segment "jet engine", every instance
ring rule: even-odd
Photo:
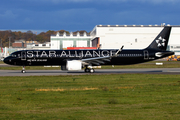
[[[73,60],[71,61],[67,61],[66,66],[66,70],[70,70],[68,71],[75,70],[81,70],[82,68],[82,62],[79,60]]]

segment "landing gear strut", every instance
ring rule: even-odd
[[[23,73],[26,73],[25,68],[25,66],[24,65],[21,72]]]
[[[86,67],[84,71],[87,73],[87,72],[92,73],[94,73],[96,71],[92,68],[88,68]]]

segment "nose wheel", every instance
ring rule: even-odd
[[[25,68],[25,66],[24,65],[21,72],[23,73],[26,73]]]

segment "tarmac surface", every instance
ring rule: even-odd
[[[0,76],[50,76],[67,75],[84,75],[93,74],[97,75],[108,74],[138,74],[136,73],[145,74],[180,74],[180,68],[148,68],[144,69],[95,69],[95,73],[85,73],[84,70],[78,71],[69,71],[53,70],[26,70],[26,73],[21,73],[21,71],[19,70],[0,70]]]

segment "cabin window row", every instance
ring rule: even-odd
[[[128,57],[133,56],[138,56],[136,57],[141,56],[143,56],[143,54],[119,54],[119,56],[125,57],[130,56]],[[65,55],[63,55],[57,54],[56,57],[58,57],[67,56]],[[44,55],[35,55],[33,56],[39,57],[46,56]],[[72,54],[70,55],[72,56],[76,56],[78,55]],[[54,55],[51,55],[51,57],[55,57]],[[77,56],[83,56],[81,54]],[[108,55],[104,54],[106,55],[103,56],[110,56]],[[93,56],[96,57],[98,56]],[[68,53],[67,55],[68,56]],[[85,55],[84,54],[84,56],[85,56]],[[88,55],[87,54],[87,56],[88,56]]]
[[[45,57],[43,56],[50,57],[56,57],[69,56],[68,54],[66,55],[62,55],[59,54],[55,55],[49,55],[51,56],[45,55],[33,55],[33,57]],[[143,54],[119,54],[120,57],[132,57],[130,56],[135,57],[143,56]],[[72,57],[76,56],[75,54],[71,54],[70,56]],[[12,55],[10,56],[15,57],[17,56],[12,54]],[[78,56],[82,56],[83,55],[78,55]],[[106,56],[110,56],[108,55],[103,55]],[[97,57],[99,56],[95,56],[93,57]],[[29,57],[28,54],[27,57]],[[20,58],[20,55],[19,56]],[[85,55],[84,54],[84,56],[85,56]],[[87,54],[87,56],[88,56],[88,55]]]
[[[143,56],[142,54],[120,54],[119,56],[125,57],[129,57],[134,56],[132,57],[138,56],[136,57]]]

